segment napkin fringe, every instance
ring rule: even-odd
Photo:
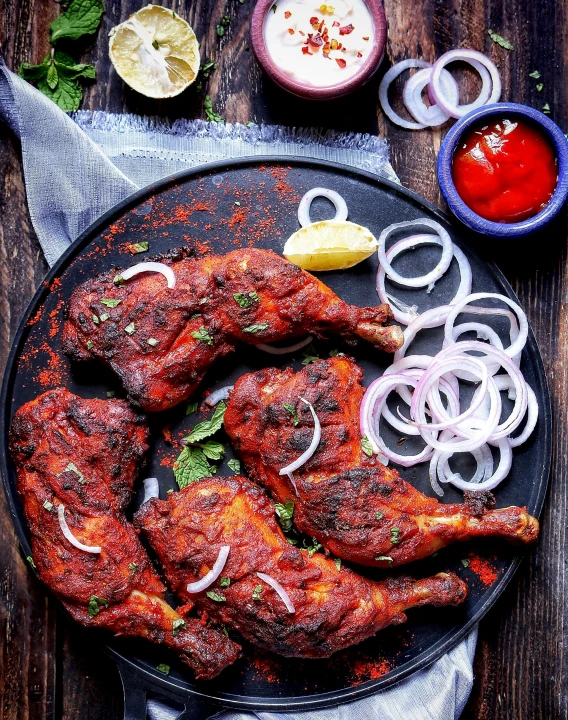
[[[211,138],[219,140],[239,140],[252,144],[281,142],[302,145],[319,143],[331,148],[339,148],[366,151],[375,154],[379,162],[388,162],[388,143],[384,139],[368,134],[350,132],[346,133],[318,128],[287,127],[279,125],[250,125],[210,122],[200,119],[195,120],[179,119],[172,121],[154,116],[140,116],[132,114],[114,114],[101,111],[93,111],[81,110],[70,115],[81,129],[123,133],[137,132],[144,133],[156,133],[193,138]]]

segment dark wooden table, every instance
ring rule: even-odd
[[[556,423],[553,470],[540,541],[526,559],[511,586],[481,624],[472,697],[463,716],[466,720],[556,720],[568,717],[568,666],[567,547],[568,473],[566,461],[568,443],[566,394],[568,365],[567,319],[566,222],[564,217],[534,243],[515,244],[502,249],[491,243],[481,251],[498,260],[527,310],[545,361]],[[2,495],[0,501],[0,718],[7,720],[34,718],[122,718],[122,691],[114,663],[71,622],[28,569],[20,553]],[[558,0],[385,0],[389,29],[388,54],[383,68],[405,57],[420,57],[430,61],[448,49],[464,46],[487,52],[499,65],[504,86],[503,98],[540,108],[549,102],[552,118],[568,131],[568,3]],[[194,26],[204,56],[219,63],[207,86],[216,110],[229,121],[254,121],[300,126],[317,126],[374,133],[389,139],[393,166],[404,184],[435,203],[442,204],[433,168],[444,129],[414,133],[398,129],[385,119],[377,106],[377,80],[350,99],[316,106],[289,97],[263,77],[249,48],[248,23],[254,0],[162,0]],[[25,308],[47,268],[28,216],[18,142],[0,127],[0,368],[4,366],[10,343]],[[108,30],[144,4],[141,0],[105,0],[107,11],[100,33],[82,57],[96,65],[98,80],[86,92],[82,108],[188,118],[203,117],[203,94],[191,89],[175,100],[158,103],[142,98],[126,88],[111,67],[107,54]],[[0,43],[8,67],[16,69],[22,61],[39,62],[47,51],[48,26],[60,10],[53,0],[4,0],[0,4]],[[490,28],[515,43],[510,53],[495,45],[487,35]],[[231,24],[221,40],[215,28],[223,14],[231,16]],[[529,72],[539,70],[545,87],[539,94]],[[461,79],[472,93],[476,86],[473,76],[466,75]]]

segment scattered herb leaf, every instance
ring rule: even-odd
[[[134,322],[132,322],[126,326],[124,330],[128,335],[132,335],[135,331],[135,326]]]
[[[184,439],[188,443],[193,443],[198,442],[214,434],[222,427],[225,412],[227,407],[224,401],[220,401],[217,405],[213,414],[209,420],[202,421],[195,426],[189,435]]]
[[[138,569],[138,565],[136,563],[132,562],[128,564],[128,569],[129,569],[131,573],[131,577],[135,574]]]
[[[490,29],[489,28],[488,33],[493,42],[494,42],[503,48],[509,51],[513,50],[514,46],[508,41],[500,35]]]
[[[92,317],[93,322],[97,325],[100,323],[99,317],[98,316],[93,314]]]
[[[104,322],[110,318],[110,315],[107,313],[102,313],[100,316],[100,321],[103,322]]]
[[[53,44],[61,39],[77,40],[86,35],[92,35],[98,30],[104,10],[102,0],[73,0],[65,12],[61,13],[49,26],[50,34],[50,43]]]
[[[393,560],[391,557],[387,556],[378,556],[374,559],[377,561],[386,561],[392,564]]]
[[[162,663],[158,665],[157,664],[156,668],[158,671],[166,675],[169,675],[170,671],[170,666],[164,663]]]
[[[133,254],[137,254],[145,252],[149,250],[149,241],[141,241],[143,242],[134,243],[129,245],[128,250]]]
[[[193,331],[190,333],[192,337],[203,342],[205,342],[210,345],[213,345],[213,341],[207,330],[203,325],[197,331]]]
[[[341,558],[334,558],[334,563],[338,571],[340,571],[342,563]]]
[[[276,3],[275,5],[274,3],[271,8],[272,12],[275,13],[276,13],[277,7]]]
[[[207,120],[211,122],[224,122],[223,117],[216,113],[213,109],[212,100],[210,95],[206,95],[204,99],[204,110]]]
[[[186,446],[181,452],[175,462],[173,467],[174,475],[180,489],[182,489],[188,485],[212,474],[212,469],[202,449],[198,447]]]
[[[95,617],[99,613],[101,608],[104,607],[104,608],[108,607],[109,603],[108,601],[102,598],[92,595],[90,598],[88,605],[88,613],[91,618]]]
[[[543,106],[542,111],[545,114],[549,114],[552,112],[548,103],[547,103]]]
[[[94,344],[92,340],[88,340],[86,344],[87,349],[90,350],[93,348]]]
[[[466,568],[469,567],[469,560],[464,558],[465,559],[461,559],[461,563],[465,569]]]
[[[261,332],[265,330],[269,327],[269,322],[262,322],[260,323],[252,324],[252,325],[242,328],[243,332],[250,333],[254,333]]]
[[[181,618],[177,618],[179,619],[174,620],[172,624],[172,632],[174,636],[177,636],[180,631],[181,630],[186,628],[186,621]]]
[[[111,398],[115,397],[116,392],[111,390],[106,392],[106,396],[109,398]]]
[[[303,548],[307,550],[310,557],[323,547],[321,543],[320,544],[314,536],[311,541],[311,543],[304,538],[303,544]]]
[[[290,414],[292,417],[294,426],[297,426],[299,422],[299,418],[297,412],[295,408],[292,404],[288,403],[284,403],[283,406]]]
[[[538,92],[542,92],[544,85],[543,83],[538,83],[536,86],[537,93]]]
[[[395,527],[391,527],[390,531],[391,535],[391,543],[394,544],[398,544],[400,541],[400,534],[401,532],[399,528]]]
[[[287,499],[284,504],[280,503],[275,503],[275,511],[277,515],[283,531],[286,532],[290,531],[292,527],[294,508],[294,503],[291,499]]]
[[[116,275],[113,280],[114,284],[119,285],[125,284],[124,283],[124,278],[120,275]]]
[[[320,359],[317,355],[310,355],[304,351],[303,356],[302,365],[306,366],[310,364],[315,362]]]
[[[122,300],[118,299],[106,298],[102,298],[101,301],[102,304],[110,308],[114,308],[121,304]]]
[[[50,512],[53,508],[53,503],[47,500],[45,500],[43,504],[43,506],[46,510]]]
[[[32,556],[26,556],[26,559],[29,564],[32,568],[33,570],[37,570],[35,563]]]
[[[155,347],[158,343],[159,342],[158,339],[151,337],[146,340],[147,344],[153,347]]]
[[[228,466],[235,474],[239,474],[241,470],[241,465],[239,460],[237,459],[230,459],[227,463]]]
[[[262,592],[262,586],[259,584],[254,587],[252,594],[252,599],[256,601],[260,601]]]
[[[381,520],[384,516],[383,512],[377,511],[375,517],[377,520]]]
[[[366,436],[361,437],[361,446],[365,454],[370,457],[373,455],[373,449],[370,442]]]
[[[329,353],[329,355],[328,355],[330,358],[335,357],[345,357],[345,353],[341,352],[337,349],[332,349]]]
[[[198,407],[198,402],[196,401],[189,404],[188,405],[186,409],[186,413],[184,414],[188,415],[192,414],[196,412]]]
[[[541,77],[541,73],[537,70],[530,73],[529,76],[530,77],[534,79],[540,79]]]
[[[219,583],[220,587],[222,588],[226,588],[230,587],[231,581],[229,577],[221,577]]]
[[[76,465],[71,461],[64,469],[62,472],[57,474],[58,478],[64,472],[72,472],[78,477],[78,481],[82,484],[84,484],[87,482],[84,476],[78,469]]]
[[[210,599],[216,602],[226,602],[226,598],[223,594],[219,593],[217,593],[214,591],[207,591],[206,594]]]

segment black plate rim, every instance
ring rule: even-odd
[[[7,503],[24,556],[31,555],[27,531],[11,488],[7,463],[7,445],[11,407],[8,396],[22,343],[25,339],[29,321],[43,296],[48,293],[51,282],[66,268],[67,262],[78,254],[81,249],[113,219],[157,192],[196,176],[251,166],[274,164],[330,170],[329,162],[313,158],[284,157],[280,155],[260,155],[205,163],[161,179],[133,193],[95,220],[64,252],[49,270],[32,298],[15,334],[5,368],[0,395],[0,441],[5,452],[0,453],[0,472]],[[516,572],[523,558],[517,555],[499,580],[490,589],[486,600],[471,619],[459,629],[450,629],[445,636],[417,658],[402,665],[380,678],[351,687],[311,696],[289,697],[270,697],[238,696],[220,693],[216,694],[194,688],[184,681],[170,678],[155,670],[151,672],[109,645],[106,650],[116,661],[152,684],[175,694],[242,710],[320,709],[361,699],[400,682],[416,672],[429,666],[460,642],[498,600]],[[545,500],[551,468],[552,450],[552,413],[549,389],[541,355],[532,330],[529,325],[528,348],[543,390],[543,467],[532,513],[539,518]],[[383,185],[404,196],[434,215],[443,223],[453,225],[454,220],[416,193],[381,176],[368,171],[334,162],[332,169],[339,174],[357,176],[377,185]],[[493,274],[505,294],[518,303],[518,299],[506,278],[495,263],[484,258],[483,262]],[[475,249],[468,244],[468,252],[479,258]],[[463,228],[458,228],[464,236],[467,231]]]

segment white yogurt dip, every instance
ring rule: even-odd
[[[363,0],[328,0],[325,4],[312,0],[277,0],[267,14],[264,24],[264,39],[269,55],[279,69],[298,82],[315,87],[328,87],[340,84],[357,74],[372,50],[374,39],[374,24],[368,8]]]

